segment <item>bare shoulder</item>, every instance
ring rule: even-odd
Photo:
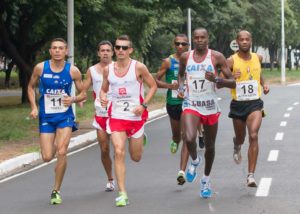
[[[263,58],[263,56],[259,54],[256,54],[260,62],[262,62]]]
[[[141,62],[140,61],[136,61],[136,69],[140,71],[148,70],[147,66]]]
[[[41,63],[36,64],[34,68],[34,72],[33,70],[34,74],[41,76],[39,75],[41,75],[44,68],[44,62],[39,62]]]

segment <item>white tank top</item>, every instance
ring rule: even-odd
[[[108,113],[107,108],[103,108],[101,105],[100,101],[99,96],[103,81],[103,74],[97,71],[95,65],[90,67],[91,77],[92,79],[93,91],[95,98],[94,104],[95,110],[96,117],[97,116],[104,117],[108,117]]]
[[[109,69],[108,80],[110,84],[110,90],[111,104],[109,108],[109,115],[113,118],[127,120],[135,121],[139,121],[142,119],[141,116],[136,116],[133,112],[134,108],[141,104],[142,100],[144,99],[144,95],[143,82],[139,82],[137,78],[136,71],[136,66],[137,60],[131,60],[127,73],[121,77],[116,74],[114,68],[115,64],[114,62],[109,65]]]
[[[196,111],[203,115],[208,115],[215,114],[220,112],[220,108],[218,104],[217,96],[215,90],[215,84],[205,79],[205,72],[208,71],[216,73],[216,71],[212,62],[211,51],[209,48],[206,55],[202,61],[196,62],[194,58],[194,51],[190,51],[188,57],[185,73],[186,76],[187,86],[185,93],[185,97],[183,103],[183,110],[188,109]]]

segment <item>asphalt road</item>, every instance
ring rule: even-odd
[[[203,199],[199,197],[199,178],[193,183],[187,183],[183,186],[177,186],[176,179],[179,163],[179,153],[172,155],[169,151],[168,144],[171,136],[168,118],[164,117],[147,124],[146,129],[150,142],[145,149],[142,161],[138,163],[132,162],[127,154],[127,190],[130,201],[130,205],[124,208],[118,208],[113,205],[117,192],[108,193],[104,191],[106,180],[104,170],[100,162],[99,147],[96,145],[69,156],[68,169],[66,173],[62,189],[63,204],[56,206],[49,205],[49,198],[53,181],[53,163],[7,181],[0,183],[0,213],[10,214],[25,213],[37,214],[42,213],[70,213],[74,214],[85,213],[120,213],[124,214],[145,213],[220,213],[231,214],[240,213],[247,214],[286,213],[293,214],[300,213],[300,162],[299,153],[300,107],[299,86],[290,87],[272,86],[270,94],[263,97],[267,116],[263,121],[259,136],[260,152],[255,178],[259,184],[258,188],[246,188],[247,164],[247,140],[242,150],[243,162],[237,166],[232,159],[232,141],[233,133],[232,122],[227,116],[229,109],[230,98],[228,89],[223,89],[218,92],[221,98],[222,114],[220,118],[216,147],[216,157],[211,176],[214,195],[209,199]],[[203,163],[198,170],[201,177],[203,173]]]

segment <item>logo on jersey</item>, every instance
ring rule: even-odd
[[[44,74],[43,77],[46,78],[52,78],[54,76],[51,74]]]
[[[119,95],[124,95],[122,96],[127,95],[127,93],[126,88],[119,88]]]
[[[61,77],[59,75],[55,75],[54,74],[53,79],[59,79]]]

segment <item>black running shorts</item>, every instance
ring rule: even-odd
[[[166,106],[167,112],[169,116],[171,119],[179,121],[181,117],[182,109],[182,104],[178,104],[174,105],[166,104]]]
[[[256,100],[244,101],[240,101],[232,100],[230,106],[230,111],[228,116],[231,118],[239,119],[245,121],[247,120],[248,115],[255,111],[264,109],[263,108],[263,101],[260,99]]]

